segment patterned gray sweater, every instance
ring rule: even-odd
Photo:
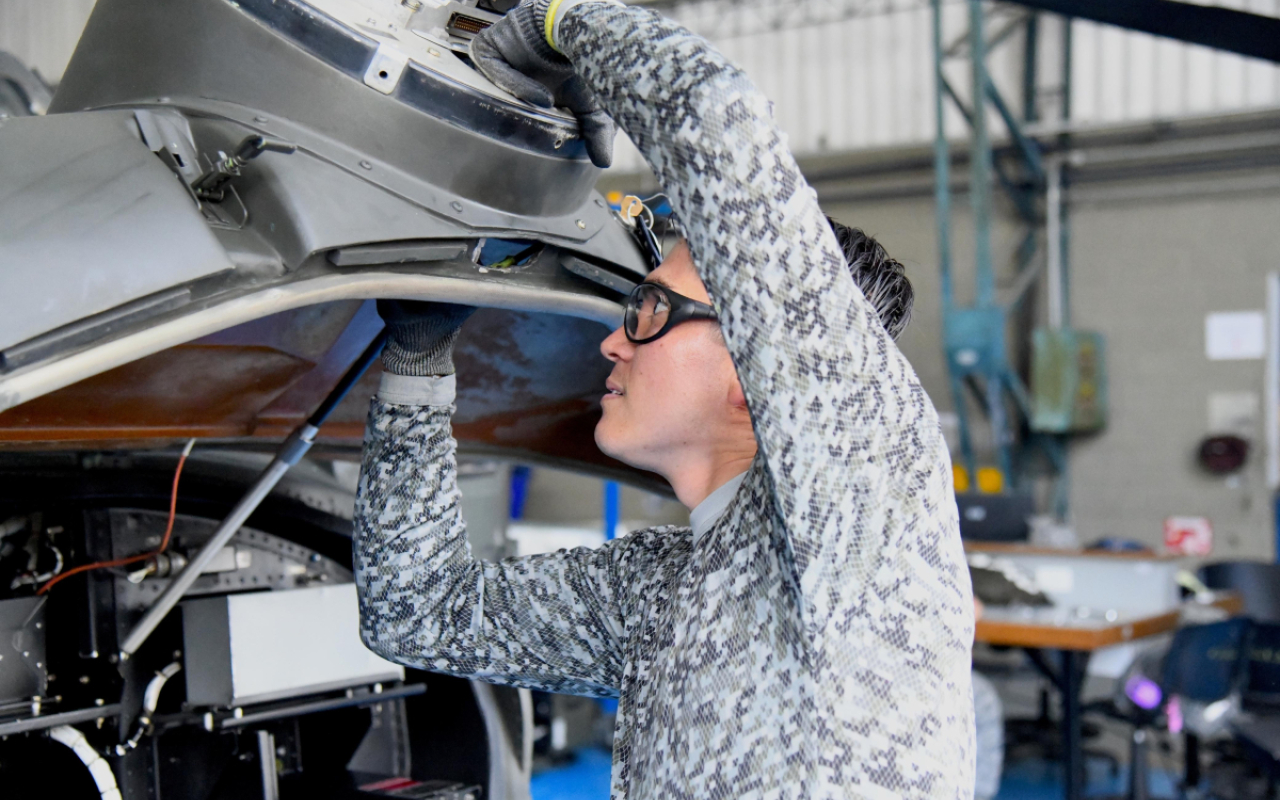
[[[724,514],[696,541],[688,527],[641,530],[600,547],[490,563],[472,558],[461,519],[451,425],[453,378],[387,378],[371,410],[356,516],[355,558],[364,642],[393,661],[444,673],[557,692],[619,697],[612,780],[612,798],[970,798],[974,788],[970,651],[973,634],[972,604],[946,450],[935,411],[912,370],[854,284],[828,225],[771,116],[768,102],[744,75],[700,38],[644,9],[589,2],[569,9],[557,30],[557,42],[651,164],[687,230],[689,246],[716,308],[752,414],[760,451]]]

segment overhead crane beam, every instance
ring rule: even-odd
[[[1175,0],[1017,0],[1008,0],[1016,4],[1065,16],[1089,20],[1270,61],[1280,63],[1280,18],[1213,6],[1204,6]]]

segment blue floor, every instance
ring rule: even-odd
[[[573,762],[540,772],[535,773],[531,781],[532,800],[605,800],[609,797],[611,754],[602,748],[584,748],[577,751]]]
[[[588,748],[578,751],[573,762],[534,774],[531,784],[532,800],[608,800],[611,754],[599,748]],[[997,800],[1058,800],[1062,795],[1061,768],[1058,764],[1038,759],[1025,759],[1008,765],[1005,770]],[[1113,779],[1103,763],[1090,761],[1088,772],[1087,795],[1123,795],[1127,786],[1127,775],[1124,769]],[[1174,781],[1168,773],[1153,768],[1150,785],[1151,797],[1156,798],[1174,798]]]

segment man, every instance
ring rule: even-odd
[[[574,108],[593,160],[608,162],[612,117],[646,156],[684,226],[686,239],[629,299],[625,324],[601,345],[614,364],[596,436],[602,451],[665,477],[691,512],[692,527],[642,530],[603,546],[488,564],[471,558],[461,520],[449,418],[455,390],[450,350],[469,309],[382,304],[391,331],[384,382],[371,411],[356,519],[355,557],[365,643],[386,658],[436,671],[551,691],[619,697],[612,781],[613,798],[970,798],[974,790],[970,657],[973,611],[948,462],[935,411],[880,318],[850,275],[850,266],[755,87],[703,40],[649,11],[600,0],[543,0],[518,6],[473,44],[474,61],[497,83],[530,101]]]

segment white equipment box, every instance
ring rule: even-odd
[[[354,583],[292,590],[236,594],[190,600],[182,602],[187,700],[191,705],[230,707],[404,678],[404,668],[381,658],[364,647],[359,635],[356,589]]]

